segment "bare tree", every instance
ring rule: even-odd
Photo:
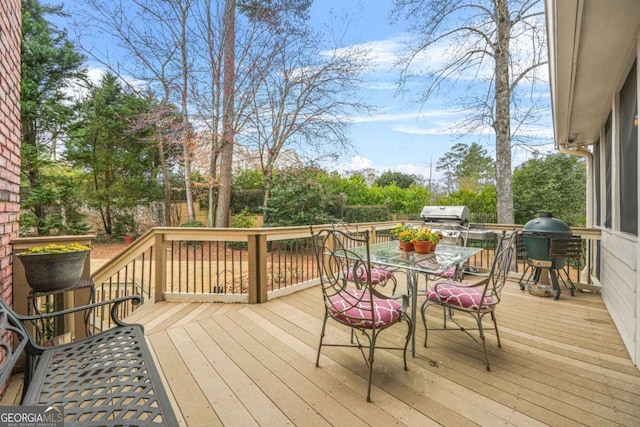
[[[546,64],[542,0],[397,0],[392,19],[406,18],[417,37],[409,47],[409,53],[402,58],[403,65],[402,82],[414,77],[424,78],[422,71],[416,72],[414,68],[426,53],[445,46],[442,62],[428,72],[428,85],[421,99],[422,103],[439,92],[463,80],[467,80],[466,95],[460,99],[462,107],[467,114],[464,120],[457,124],[467,133],[472,133],[489,126],[495,132],[496,148],[496,176],[498,221],[504,223],[514,223],[513,196],[511,181],[511,146],[518,132],[536,118],[537,102],[534,89],[527,100],[517,88],[520,83],[527,82],[534,86],[540,65]]]
[[[304,27],[283,29],[274,40],[270,62],[258,77],[260,84],[254,97],[250,115],[249,131],[242,141],[257,151],[265,181],[265,192],[263,206],[267,208],[271,190],[273,171],[285,150],[297,148],[323,156],[345,152],[350,146],[346,133],[350,113],[366,109],[366,105],[360,102],[357,92],[361,72],[366,64],[364,60],[364,51],[357,49],[334,49],[321,51],[321,36]]]
[[[180,138],[186,192],[190,219],[194,217],[190,174],[194,153],[194,140],[200,143],[199,149],[209,159],[207,171],[209,202],[209,226],[228,227],[229,217],[231,181],[235,140],[250,119],[255,122],[253,108],[266,106],[264,93],[272,90],[263,86],[279,72],[290,72],[289,78],[298,79],[302,70],[309,82],[322,79],[322,73],[343,73],[341,86],[335,76],[332,83],[310,83],[313,87],[320,88],[334,97],[349,95],[345,88],[355,83],[352,77],[357,70],[355,63],[340,59],[342,52],[333,52],[333,65],[321,64],[305,51],[307,60],[285,65],[276,61],[281,53],[297,54],[284,43],[284,39],[294,42],[292,46],[299,47],[300,41],[289,36],[298,28],[304,28],[311,0],[226,0],[222,2],[211,0],[138,0],[105,2],[88,0],[93,23],[99,22],[101,29],[115,38],[134,61],[125,61],[127,68],[120,69],[120,63],[109,58],[108,52],[90,51],[111,69],[146,82],[152,90],[162,90],[163,102],[179,105],[185,125]],[[340,101],[335,101],[333,111],[318,110],[314,116],[306,119],[306,132],[300,131],[302,115],[310,112],[310,104],[321,98],[317,91],[305,89],[300,99],[306,99],[293,125],[282,122],[285,127],[276,129],[278,144],[311,137],[314,131],[318,142],[344,144],[345,106],[339,111]],[[316,126],[322,113],[326,122],[334,121],[331,132]],[[274,165],[281,148],[271,153],[269,162]],[[204,147],[202,142],[208,139],[210,146]],[[283,111],[292,111],[289,103]],[[282,99],[291,101],[290,93]]]
[[[229,210],[231,198],[231,187],[233,152],[234,136],[233,124],[234,110],[235,62],[235,20],[236,4],[235,0],[225,0],[223,55],[223,100],[222,137],[220,151],[220,175],[217,207],[216,212],[216,227],[229,227]]]
[[[162,109],[170,108],[169,104],[180,105],[183,124],[180,135],[171,134],[177,137],[182,149],[182,160],[189,219],[195,219],[191,186],[191,127],[187,125],[189,121],[189,93],[188,76],[191,71],[191,61],[189,49],[189,30],[191,11],[194,0],[115,0],[107,2],[99,0],[86,0],[85,5],[77,14],[76,27],[80,29],[79,41],[86,40],[82,36],[82,31],[101,31],[112,37],[124,51],[127,60],[112,57],[109,51],[93,45],[81,45],[88,56],[102,64],[121,78],[124,83],[130,84],[132,89],[140,91],[140,87],[130,82],[145,82],[144,92],[151,88],[158,92],[161,100]],[[166,160],[161,149],[161,158],[165,183],[165,196],[166,212],[170,212],[171,194]],[[165,137],[158,143],[166,142]]]
[[[226,2],[219,2],[215,0],[200,0],[197,5],[194,20],[194,31],[189,38],[192,44],[193,58],[197,65],[190,73],[191,98],[193,103],[192,121],[199,124],[200,142],[198,153],[194,153],[194,159],[205,177],[209,203],[207,221],[209,226],[216,225],[216,212],[218,204],[218,192],[220,185],[220,177],[222,140],[224,68],[225,42],[225,18]],[[235,28],[234,68],[233,109],[230,123],[234,140],[236,134],[242,131],[247,116],[245,112],[250,102],[255,86],[253,82],[256,68],[261,68],[264,35],[266,31],[254,22],[245,20],[240,28]],[[209,159],[206,165],[202,162],[204,155]]]
[[[260,85],[265,63],[269,64],[269,59],[264,56],[263,42],[277,44],[284,28],[292,28],[292,24],[299,22],[299,18],[306,19],[311,0],[249,0],[243,1],[225,0],[223,43],[223,108],[222,137],[220,143],[220,172],[218,184],[218,197],[216,209],[216,227],[228,227],[230,211],[233,148],[235,139],[245,108],[255,96],[255,89]],[[250,68],[241,73],[250,80],[248,85],[238,85],[236,69],[236,38],[235,21],[236,5],[240,12],[246,17],[247,25],[268,30],[263,33],[268,36],[266,40],[262,38],[250,38],[251,42],[245,44],[244,53],[251,52]],[[235,105],[240,93],[238,86],[245,88],[240,108]]]
[[[158,159],[163,178],[164,195],[165,199],[164,220],[164,226],[170,226],[174,225],[171,214],[172,198],[172,186],[169,177],[170,175],[169,170],[171,161],[179,158],[174,153],[179,149],[178,144],[184,132],[183,128],[184,124],[182,120],[181,115],[177,108],[172,104],[165,102],[156,105],[153,101],[153,96],[149,94],[150,102],[152,108],[145,114],[134,116],[129,119],[129,132],[138,132],[143,129],[149,130],[149,135],[156,144],[158,155]]]

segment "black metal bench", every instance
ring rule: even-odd
[[[139,297],[126,297],[35,316],[19,316],[0,297],[0,386],[8,380],[23,351],[26,355],[24,379],[24,389],[21,405],[40,405],[53,406],[64,411],[64,426],[120,426],[125,425],[174,426],[178,423],[144,338],[143,326],[135,324],[126,324],[120,320],[118,314],[119,306],[124,303],[139,302]],[[71,343],[50,347],[42,347],[33,340],[27,326],[28,322],[44,320],[110,305],[111,319],[117,326]]]

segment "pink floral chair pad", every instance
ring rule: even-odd
[[[371,270],[371,284],[374,285],[387,281],[393,277],[393,273],[387,269],[373,267]],[[365,268],[361,266],[358,270],[358,273],[360,281],[365,282],[367,281],[367,273]],[[354,276],[353,269],[348,269],[347,276],[348,280],[354,280]]]
[[[466,309],[478,311],[489,310],[495,305],[496,301],[490,296],[485,296],[484,301],[481,302],[484,287],[470,287],[463,283],[452,281],[441,281],[427,291],[427,298],[431,301],[453,306],[457,306]]]
[[[374,296],[372,305],[368,294],[363,290],[349,290],[330,297],[327,305],[331,316],[343,322],[356,327],[372,328],[372,309],[374,314],[373,318],[377,327],[385,326],[395,322],[402,316],[402,304],[396,300],[376,297]]]

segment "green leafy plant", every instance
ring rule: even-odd
[[[47,245],[41,246],[35,246],[28,249],[22,252],[15,254],[21,256],[29,255],[34,254],[44,254],[67,253],[71,252],[86,251],[91,249],[87,246],[76,242],[71,244],[61,245],[52,243]]]
[[[255,224],[255,217],[249,213],[248,209],[243,209],[242,211],[234,216],[231,222],[231,228],[253,228]],[[227,242],[227,246],[233,249],[239,250],[240,249],[247,249],[248,247],[247,243],[243,242]]]
[[[179,227],[188,227],[193,228],[202,227],[206,227],[206,225],[200,221],[196,220],[190,220],[179,224]]]
[[[421,227],[423,228],[416,229],[413,234],[413,239],[411,240],[418,241],[428,241],[433,242],[434,237],[434,233],[433,233],[426,227]]]
[[[410,242],[414,240],[414,236],[415,234],[414,230],[408,229],[405,230],[398,233],[398,239],[402,242]]]
[[[394,229],[389,230],[389,233],[394,236],[394,237],[399,238],[399,234],[402,232],[410,230],[410,226],[402,224],[403,223],[398,223]]]
[[[231,222],[231,228],[253,228],[255,225],[255,216],[251,215],[247,208],[242,210],[242,211],[234,216]]]

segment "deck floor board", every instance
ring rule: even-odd
[[[315,287],[257,305],[237,304],[160,302],[133,315],[132,319],[145,325],[145,330],[184,425],[267,425],[336,426],[443,425],[447,426],[496,425],[611,425],[640,426],[640,373],[631,361],[599,294],[564,292],[558,301],[521,292],[516,283],[508,283],[496,313],[502,344],[499,349],[494,331],[486,332],[492,372],[486,372],[482,348],[461,331],[431,331],[427,348],[423,347],[424,327],[418,315],[416,338],[416,357],[408,356],[409,370],[404,372],[401,352],[380,349],[376,352],[371,404],[365,401],[368,369],[356,349],[326,348],[320,357],[320,367],[314,366],[323,313],[321,292]],[[379,344],[396,345],[402,341],[407,328],[400,326],[381,332]],[[349,340],[348,328],[329,322],[326,340]],[[442,311],[436,307],[427,311],[429,326],[442,326]]]

